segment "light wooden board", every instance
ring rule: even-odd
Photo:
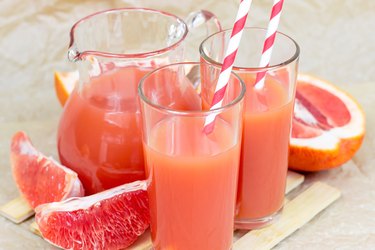
[[[341,194],[339,190],[321,182],[315,182],[306,190],[297,196],[292,201],[287,200],[282,215],[279,220],[270,226],[262,229],[245,232],[243,230],[240,232],[235,232],[233,250],[248,250],[249,248],[263,250],[271,249],[283,240],[305,224],[340,197]],[[147,250],[152,248],[152,244],[150,238],[150,233],[148,229],[132,246],[127,249],[132,250]],[[35,222],[30,225],[32,232],[40,235],[40,233]]]
[[[151,248],[152,246],[150,234],[150,230],[148,230],[141,236],[140,236],[138,240],[127,249],[131,250],[147,250]],[[300,174],[290,171],[288,171],[286,189],[286,193],[287,193],[291,191],[300,185],[304,180],[304,176]],[[40,236],[40,232],[36,223],[34,221],[30,226],[30,230],[34,233]]]
[[[339,190],[321,182],[315,182],[313,185],[285,205],[280,219],[275,223],[263,229],[255,230],[249,232],[236,241],[233,246],[233,250],[246,250],[250,249],[264,250],[271,249],[284,239],[290,235],[305,224],[340,197],[341,193]]]
[[[26,200],[22,197],[18,197],[18,198],[12,200],[4,205],[0,207],[0,214],[7,218],[15,223],[19,224],[20,223],[32,216],[34,213],[33,209],[29,206]]]
[[[304,182],[304,175],[292,171],[288,171],[287,175],[286,184],[286,188],[285,193],[287,194],[292,191],[292,190],[296,188]]]
[[[39,236],[42,236],[38,226],[36,222],[35,221],[31,223],[29,227],[30,231]]]
[[[255,249],[271,249],[283,240],[305,224],[340,197],[340,191],[326,184],[319,182],[315,182],[307,189],[298,195],[291,201],[285,199],[285,203],[282,215],[279,220],[270,226],[263,229],[249,231],[239,230],[234,233],[234,241],[233,250]],[[20,217],[20,211],[31,211],[26,202],[22,198],[18,198],[3,206],[8,214],[10,211],[15,217]],[[304,180],[304,176],[294,172],[288,171],[287,182],[285,193],[288,193],[298,187]],[[133,250],[147,250],[152,248],[152,244],[150,238],[150,231],[148,230],[128,249]],[[40,232],[36,223],[32,222],[29,229],[34,233],[40,236]],[[13,209],[15,205],[17,208],[19,204],[19,208]]]
[[[18,224],[22,222],[30,217],[34,214],[33,209],[29,206],[24,198],[20,197],[17,198],[7,203],[1,207],[0,208],[0,214],[14,222]],[[292,190],[299,186],[304,180],[304,176],[300,174],[290,171],[289,170],[287,176],[286,191],[284,192],[288,193]]]

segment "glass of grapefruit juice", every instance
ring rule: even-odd
[[[219,67],[207,67],[202,71],[198,63],[180,63],[164,66],[150,73],[143,78],[139,86],[139,92],[143,122],[143,139],[147,179],[149,183],[148,191],[151,215],[151,232],[154,249],[200,250],[215,249],[231,249],[232,244],[234,215],[240,152],[242,127],[242,109],[245,86],[238,76],[232,74],[222,107],[210,112],[207,103],[211,103],[211,99],[220,71]],[[203,131],[206,117],[211,114],[216,114],[215,127],[211,133],[207,134]]]
[[[124,8],[104,11],[93,14],[80,20],[72,27],[70,35],[71,39],[68,54],[70,60],[76,62],[79,70],[80,79],[64,108],[58,131],[58,149],[61,163],[77,172],[85,188],[87,194],[95,193],[122,184],[145,178],[140,119],[140,109],[137,94],[137,86],[141,78],[148,72],[162,65],[183,60],[184,41],[188,33],[188,24],[181,19],[171,14],[155,10],[135,8]],[[213,25],[218,21],[206,11],[205,20],[210,32],[216,31],[221,27]],[[195,13],[201,17],[200,12]]]
[[[258,28],[245,28],[240,46],[233,69],[245,82],[247,91],[245,95],[243,121],[243,131],[239,179],[236,210],[235,227],[241,229],[253,229],[262,227],[273,222],[281,212],[283,205],[288,162],[288,150],[295,93],[299,51],[297,43],[287,36],[281,33],[277,33],[270,66],[262,68],[258,67],[260,60],[266,30]],[[212,35],[202,42],[200,49],[202,67],[219,66],[222,61],[230,35],[230,29]],[[264,86],[253,86],[258,72],[266,72]]]

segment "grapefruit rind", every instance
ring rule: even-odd
[[[321,134],[315,137],[309,138],[290,138],[289,168],[302,171],[318,171],[333,168],[341,165],[350,160],[361,145],[365,134],[365,116],[363,111],[350,95],[346,93],[332,84],[309,75],[299,74],[297,82],[303,82],[314,85],[331,93],[338,97],[346,106],[351,116],[350,122],[340,127],[335,127],[326,131],[322,130]]]

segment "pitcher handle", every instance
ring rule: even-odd
[[[192,57],[187,59],[192,59],[196,61],[199,57],[199,46],[203,39],[207,37],[212,34],[222,30],[222,27],[220,22],[216,15],[209,11],[205,10],[201,10],[190,13],[185,19],[185,21],[189,30],[187,41],[188,53]],[[196,34],[205,26],[205,32],[202,37],[202,35]]]
[[[222,30],[221,24],[217,17],[211,12],[206,10],[201,10],[190,13],[185,20],[189,30],[191,31],[205,23],[207,31],[207,36]]]

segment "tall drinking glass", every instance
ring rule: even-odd
[[[238,76],[232,74],[222,107],[211,111],[206,103],[210,103],[220,71],[218,67],[210,66],[199,69],[199,63],[180,63],[165,66],[154,71],[144,77],[139,86],[139,92],[143,122],[143,140],[147,178],[150,183],[148,191],[151,215],[151,232],[154,249],[201,250],[213,249],[218,250],[229,250],[232,244],[234,215],[242,129],[242,109],[245,86]],[[207,134],[203,131],[205,120],[209,114],[216,114],[215,127],[211,133]]]
[[[282,210],[285,190],[288,161],[288,150],[295,93],[299,51],[299,47],[294,40],[282,33],[277,33],[270,66],[262,68],[258,66],[260,61],[266,30],[258,28],[245,28],[233,70],[244,80],[247,90],[245,97],[243,134],[236,214],[235,227],[242,229],[252,229],[264,226],[272,222]],[[204,40],[200,46],[201,60],[202,67],[220,66],[229,40],[231,30],[226,30],[215,34]],[[266,72],[265,82],[263,88],[261,85],[253,86],[258,72]]]
[[[77,172],[85,188],[87,194],[95,193],[122,184],[145,178],[140,119],[140,110],[137,98],[137,86],[140,80],[145,74],[158,67],[166,64],[183,60],[185,43],[188,32],[188,28],[192,30],[198,25],[205,24],[208,34],[220,30],[220,25],[214,15],[206,11],[200,11],[189,15],[187,22],[172,14],[156,10],[137,8],[125,8],[108,10],[96,13],[79,20],[72,28],[70,34],[71,38],[68,55],[70,60],[76,62],[79,72],[79,82],[71,94],[61,117],[58,132],[58,149],[61,162]]]

